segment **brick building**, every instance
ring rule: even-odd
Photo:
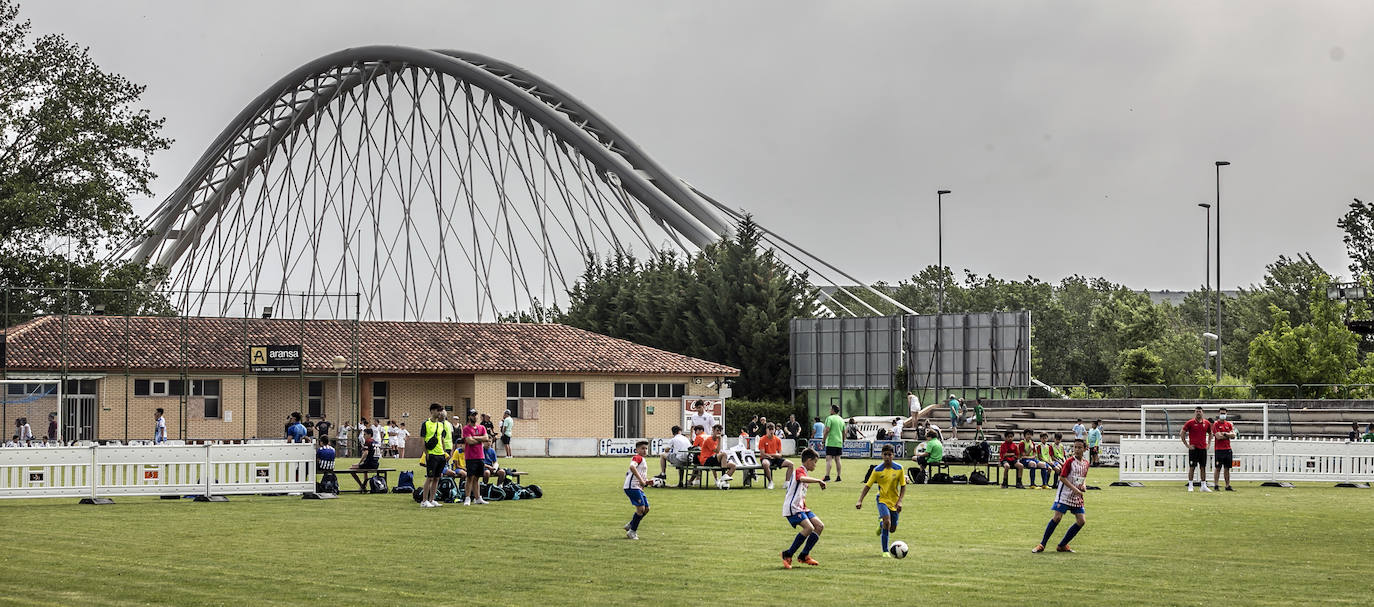
[[[737,369],[557,324],[491,323],[445,323],[174,317],[43,316],[9,328],[4,335],[4,357],[0,364],[6,379],[52,380],[65,377],[64,437],[129,440],[151,438],[154,409],[164,408],[171,438],[204,439],[274,438],[282,436],[286,417],[295,410],[313,419],[323,413],[337,425],[341,419],[356,423],[359,416],[405,421],[412,429],[427,417],[428,404],[436,401],[459,413],[470,406],[499,420],[507,408],[516,416],[514,434],[527,437],[612,437],[665,436],[680,417],[683,395],[715,396],[723,378],[739,376]],[[250,362],[250,350],[275,345],[274,352],[299,350],[298,370],[268,372]],[[36,386],[7,385],[6,401],[33,401]],[[15,418],[18,405],[6,404],[5,419]],[[30,410],[55,410],[55,394],[47,405]]]

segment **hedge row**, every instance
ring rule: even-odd
[[[726,401],[726,407],[724,427],[727,436],[738,436],[742,428],[756,415],[767,418],[771,422],[781,425],[786,422],[790,414],[795,414],[802,427],[803,436],[809,436],[811,425],[806,416],[806,407],[804,403],[793,405],[788,403],[739,400],[730,399]]]

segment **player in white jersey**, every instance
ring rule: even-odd
[[[643,488],[649,484],[646,459],[649,441],[638,441],[624,480],[623,488],[630,501],[635,507],[635,513],[630,521],[624,527],[627,539],[638,540],[637,530],[642,519],[649,512],[650,506]]]
[[[799,550],[798,561],[814,566],[820,564],[809,556],[824,528],[822,521],[806,506],[805,498],[807,490],[806,485],[810,483],[818,483],[823,491],[826,487],[826,481],[808,476],[807,472],[814,470],[819,457],[814,450],[807,448],[801,453],[802,465],[797,466],[785,486],[785,498],[783,503],[782,514],[794,528],[801,527],[791,546],[781,553],[784,569],[791,569],[793,557]]]
[[[1070,527],[1057,547],[1058,552],[1074,552],[1068,545],[1085,524],[1084,495],[1086,488],[1085,479],[1091,464],[1086,456],[1087,448],[1086,441],[1081,438],[1074,439],[1073,456],[1063,464],[1059,472],[1059,488],[1052,509],[1054,513],[1052,520],[1048,522],[1042,541],[1031,552],[1036,553],[1043,552],[1046,545],[1065,512],[1072,512],[1076,517],[1075,524]]]

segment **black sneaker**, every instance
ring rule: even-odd
[[[842,481],[842,480],[838,475],[835,479],[836,484],[837,483]]]
[[[824,476],[822,480],[826,482],[830,482],[830,478],[827,474],[826,476]]]
[[[1025,489],[1026,487],[1022,484],[1019,483],[1015,485],[1016,490],[1017,489]]]
[[[1230,486],[1229,485],[1225,487],[1225,491],[1234,491],[1234,489]]]
[[[654,478],[662,479],[666,480],[666,475],[664,474],[658,474],[660,475],[655,475]]]

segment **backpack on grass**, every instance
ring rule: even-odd
[[[974,470],[969,476],[969,483],[975,485],[989,485],[989,479],[983,471],[979,470]]]
[[[435,496],[436,501],[447,503],[453,503],[460,498],[460,491],[458,485],[452,477],[441,477],[437,486]]]
[[[393,490],[394,493],[406,493],[411,491],[415,488],[413,480],[413,472],[409,471],[399,472],[396,486]]]
[[[338,494],[339,490],[337,477],[332,473],[325,473],[316,484],[316,488],[315,493],[319,493]]]
[[[379,476],[373,476],[367,480],[367,488],[369,493],[388,493],[388,488],[384,479]]]

